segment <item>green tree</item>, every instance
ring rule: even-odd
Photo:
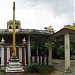
[[[39,55],[46,56],[44,55],[48,56],[48,55],[49,51],[48,53],[49,48],[48,50],[48,44],[50,43],[40,43],[39,46]]]
[[[32,41],[31,44],[31,55],[33,56],[37,55],[37,45],[38,47],[38,54],[42,56],[47,55],[48,55],[48,43],[38,43],[34,41]]]
[[[37,43],[34,41],[32,41],[31,44],[31,55],[33,56],[37,55],[36,54]]]
[[[57,54],[59,46],[61,45],[55,41],[53,41],[52,44],[52,58],[58,58],[58,54]]]
[[[59,57],[64,57],[64,45],[60,45],[58,49],[57,54]]]

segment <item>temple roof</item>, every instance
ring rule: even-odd
[[[30,35],[30,37],[31,41],[35,41],[40,42],[40,43],[45,41],[47,37],[51,35],[52,34],[54,33],[47,31],[49,30],[44,30],[30,29],[20,29],[20,31],[16,32],[16,36],[18,43],[20,39],[20,42],[24,37],[28,38],[26,36]],[[12,39],[12,32],[7,30],[8,29],[0,29],[0,41],[3,37],[5,40],[5,41],[10,43],[11,42],[13,41],[8,39]]]
[[[21,30],[15,33],[18,34],[40,34],[51,35],[53,33],[46,30],[42,30],[30,29],[19,29]],[[8,29],[0,29],[0,34],[12,34],[12,32],[7,30]]]
[[[59,43],[64,44],[64,35],[65,33],[69,33],[70,38],[70,42],[71,41],[75,42],[75,30],[73,29],[67,28],[63,28],[61,29],[47,38],[47,39],[51,39],[54,40]]]

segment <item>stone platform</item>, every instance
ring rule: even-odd
[[[16,57],[12,57],[9,59],[9,63],[7,65],[5,70],[6,74],[7,75],[23,75],[24,70],[20,62],[19,63],[19,59]]]

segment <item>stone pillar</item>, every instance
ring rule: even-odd
[[[0,61],[1,61],[1,44],[0,46]],[[1,63],[1,62],[0,62],[0,63]]]
[[[26,62],[26,47],[25,45],[24,51],[25,63],[25,65],[27,65]]]
[[[4,49],[5,48],[1,47],[1,65],[4,66]]]
[[[38,46],[37,44],[36,53],[38,56]]]
[[[52,65],[52,41],[50,41],[49,44],[49,65]]]
[[[28,65],[32,64],[31,63],[30,59],[31,55],[31,51],[30,42],[30,35],[28,35]]]
[[[36,56],[37,60],[37,64],[39,64],[39,60],[38,51],[38,45],[37,43],[36,52],[37,58]]]
[[[65,48],[64,46],[65,50],[65,70],[68,70],[70,66],[70,44],[69,33],[65,33],[64,36],[64,42],[65,46],[64,44]]]

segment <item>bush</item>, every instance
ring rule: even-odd
[[[42,73],[47,71],[48,72],[53,72],[54,70],[55,69],[51,66],[48,66],[36,64],[32,64],[26,68],[25,69],[25,73]]]
[[[25,73],[38,73],[39,72],[39,68],[37,64],[32,64],[26,68],[25,69]]]

